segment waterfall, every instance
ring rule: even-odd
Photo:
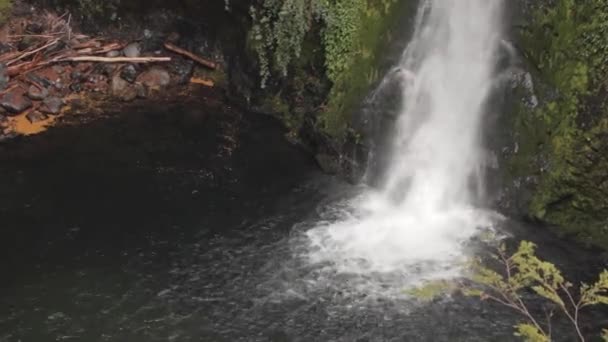
[[[363,275],[396,272],[409,276],[413,274],[423,278],[457,276],[460,262],[466,254],[464,244],[481,229],[491,225],[491,215],[476,204],[482,203],[483,176],[481,172],[483,153],[481,135],[483,118],[488,109],[486,103],[492,90],[502,33],[503,4],[501,0],[426,0],[419,6],[414,34],[399,63],[389,77],[400,77],[402,103],[399,116],[395,121],[394,138],[389,153],[390,165],[379,189],[367,189],[363,195],[351,200],[339,219],[320,224],[307,232],[310,246],[309,257],[312,262],[332,265],[339,272]]]

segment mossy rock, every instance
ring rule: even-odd
[[[604,1],[592,1],[558,0],[554,2],[538,2],[533,5],[532,16],[528,25],[522,29],[521,38],[524,54],[537,71],[538,83],[544,85],[537,90],[541,105],[534,109],[519,107],[513,113],[513,126],[519,149],[511,158],[507,171],[510,177],[533,177],[538,180],[528,205],[529,215],[557,227],[558,232],[576,237],[581,241],[608,248],[608,138],[608,98],[606,84],[608,73],[608,3]]]
[[[325,4],[327,11],[317,17],[314,25],[308,24],[306,33],[300,43],[301,35],[285,36],[282,31],[290,26],[283,23],[284,11],[293,11],[296,20],[302,20],[300,9],[294,2],[287,2],[295,7],[278,11],[274,6],[261,6],[254,11],[254,19],[246,45],[258,55],[261,84],[265,86],[266,93],[260,94],[262,98],[275,96],[282,93],[294,116],[309,115],[314,112],[317,129],[339,141],[344,141],[351,127],[353,115],[371,89],[379,81],[390,66],[386,62],[385,51],[398,39],[407,38],[399,31],[407,26],[418,0],[336,0]],[[302,117],[294,121],[303,121]],[[284,66],[289,61],[288,69]]]
[[[352,58],[338,75],[334,77],[332,87],[328,97],[326,106],[321,114],[321,121],[323,129],[332,136],[339,138],[343,138],[352,122],[353,115],[362,104],[364,98],[384,74],[389,66],[383,64],[388,47],[393,43],[397,37],[403,35],[397,30],[403,30],[409,18],[413,17],[413,7],[418,1],[406,0],[368,0],[366,9],[361,15],[360,29],[354,41]]]

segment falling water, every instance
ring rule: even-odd
[[[488,109],[485,105],[492,89],[501,38],[502,0],[429,0],[422,2],[418,11],[415,32],[397,67],[389,77],[400,77],[402,92],[402,103],[400,113],[395,125],[394,139],[390,152],[390,164],[381,188],[365,191],[364,195],[350,201],[338,220],[322,224],[306,232],[310,242],[309,258],[312,262],[332,266],[337,272],[362,275],[398,273],[409,279],[415,276],[424,279],[458,275],[458,266],[465,253],[464,244],[480,229],[491,225],[491,215],[475,206],[480,200],[482,152],[480,133],[483,118]]]

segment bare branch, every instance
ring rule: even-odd
[[[207,60],[188,51],[178,47],[168,42],[167,41],[164,45],[166,49],[185,56],[193,60],[202,65],[211,69],[216,69],[217,67],[217,63],[210,61]]]
[[[110,57],[88,56],[76,56],[74,57],[60,57],[56,59],[49,61],[49,63],[70,62],[89,62],[112,63],[147,63],[164,62],[168,62],[172,61],[170,57]]]

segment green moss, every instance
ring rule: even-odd
[[[2,25],[5,23],[9,16],[12,8],[12,1],[10,0],[0,0],[0,25]]]
[[[295,93],[305,96],[303,89],[318,86],[325,91],[323,95],[311,92],[305,95],[319,95],[325,99],[323,106],[314,106],[315,112],[321,107],[318,123],[318,127],[335,138],[343,137],[350,123],[351,114],[380,75],[379,67],[382,52],[390,41],[391,29],[396,26],[403,17],[405,6],[412,0],[263,0],[261,4],[251,10],[253,25],[248,37],[248,46],[257,53],[258,58],[262,87],[268,86],[271,74],[278,86],[268,92],[275,94],[287,87]],[[293,111],[304,108],[297,101],[289,100]],[[322,62],[318,63],[318,56],[322,56]]]
[[[321,116],[321,123],[325,131],[334,137],[343,137],[350,123],[352,114],[361,103],[362,99],[381,75],[379,68],[383,53],[390,42],[394,29],[401,19],[405,17],[407,0],[368,0],[365,10],[360,13],[360,29],[350,42],[352,43],[350,58],[342,63],[345,65],[340,72],[333,75],[332,79],[333,83],[326,106]]]
[[[107,0],[103,1],[93,0],[78,0],[76,6],[79,13],[86,17],[95,18],[109,17],[111,13],[117,9],[120,0]]]
[[[303,116],[297,114],[292,111],[290,106],[288,102],[284,100],[280,93],[267,97],[261,106],[262,110],[275,116],[281,120],[290,131],[291,134],[301,126]]]
[[[524,50],[540,72],[540,77],[548,85],[538,93],[543,104],[535,110],[520,109],[516,113],[514,123],[521,150],[511,159],[510,172],[514,175],[536,175],[540,181],[530,204],[530,211],[533,216],[560,227],[561,232],[574,235],[583,240],[608,247],[607,221],[608,211],[608,194],[605,190],[608,166],[608,141],[604,138],[608,131],[606,120],[608,113],[603,84],[608,76],[608,3],[600,0],[582,2],[574,0],[559,0],[552,6],[538,4],[530,24],[522,34]],[[545,165],[534,167],[534,159],[543,159]]]
[[[427,282],[420,286],[406,290],[406,294],[420,301],[427,302],[431,301],[439,297],[456,292],[458,285],[454,282],[442,280],[436,280]]]

